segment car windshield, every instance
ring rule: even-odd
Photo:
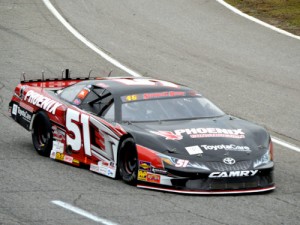
[[[138,101],[134,101],[124,102],[122,105],[122,121],[138,122],[147,121],[179,120],[190,119],[208,118],[221,116],[225,114],[221,110],[208,100],[206,98],[198,96],[196,97],[180,97],[160,99],[153,99]]]

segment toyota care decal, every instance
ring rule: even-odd
[[[211,128],[192,128],[190,129],[180,129],[172,131],[149,131],[152,133],[166,138],[166,140],[181,140],[183,137],[183,135],[187,135],[191,138],[206,138],[215,137],[232,138],[236,138],[238,139],[245,138],[245,133],[241,130],[243,129],[231,129]]]

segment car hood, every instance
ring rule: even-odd
[[[264,128],[250,122],[229,116],[224,116],[219,118],[190,120],[170,121],[139,123],[134,123],[125,125],[125,129],[133,136],[137,144],[141,145],[156,151],[176,158],[200,161],[219,161],[227,157],[233,157],[238,161],[256,159],[264,154],[268,150],[269,144],[269,135]]]

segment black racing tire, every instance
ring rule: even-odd
[[[119,150],[118,163],[119,174],[123,181],[131,185],[136,185],[137,181],[138,165],[138,157],[135,143],[133,139],[134,138],[126,138],[126,139],[122,141],[121,145]]]
[[[36,114],[36,115],[34,119],[32,131],[32,141],[35,148],[38,153],[43,156],[49,157],[52,149],[53,139],[52,128],[51,123],[46,113],[42,111],[41,111]]]

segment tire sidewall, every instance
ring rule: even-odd
[[[122,141],[119,149],[118,160],[118,162],[119,174],[123,181],[129,184],[134,185],[135,185],[137,181],[138,165],[138,157],[135,143],[133,138],[126,138],[126,139]],[[124,155],[126,152],[127,151],[135,151],[136,157],[137,158],[136,163],[136,167],[133,173],[130,174],[125,170],[124,165]],[[129,146],[133,147],[130,149],[125,149]]]
[[[42,111],[41,111],[37,113],[34,119],[32,131],[32,141],[35,148],[37,152],[41,155],[46,156],[50,156],[50,153],[52,149],[53,139],[52,128],[51,123],[46,113]],[[38,130],[39,126],[43,126],[45,130],[46,128],[47,134],[47,139],[46,143],[42,146],[40,145],[39,138]]]

